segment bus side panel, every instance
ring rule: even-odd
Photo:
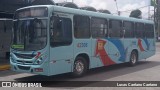
[[[64,46],[54,47],[55,48],[50,47],[50,61],[49,65],[50,69],[50,75],[62,74],[63,73],[71,72],[72,67],[71,64],[72,66],[73,56],[73,44],[68,46]]]
[[[92,61],[93,61],[95,62],[91,62],[91,68],[99,67],[104,66],[115,64],[123,63],[125,62],[129,62],[130,54],[133,49],[137,49],[137,44],[136,44],[137,39],[126,39],[122,38],[118,39],[112,38],[108,38],[104,39],[96,39],[98,40],[94,39],[92,41]]]
[[[74,65],[75,60],[78,55],[80,55],[80,54],[85,54],[88,55],[90,61],[90,63],[93,63],[91,58],[91,39],[76,39],[74,40],[74,61],[73,61],[73,65]],[[94,60],[93,61],[94,61]],[[72,66],[73,67],[73,66]],[[90,66],[89,67],[90,67]],[[72,69],[73,69],[73,68]]]
[[[119,59],[121,57],[120,53],[121,55],[121,50],[118,49],[123,48],[119,45],[123,45],[123,44],[122,40],[118,39],[110,38],[107,39],[107,44],[109,48],[108,54],[110,58],[115,64],[122,63]]]
[[[96,39],[98,40],[94,39],[92,41],[92,56],[93,56],[92,60],[96,62],[92,63],[91,64],[91,68],[99,67],[104,66],[106,66],[114,64],[123,63],[122,61],[119,61],[120,56],[121,58],[121,53],[124,51],[120,51],[120,48],[118,47],[123,46],[123,41],[119,39],[116,39],[106,38],[104,39]]]
[[[142,55],[141,55],[140,59],[145,59],[150,57],[154,55],[155,53],[155,43],[154,39],[148,39],[144,38],[146,39],[141,39],[142,43],[142,48],[144,48],[144,50],[140,50]]]
[[[103,40],[99,39],[92,39],[92,51],[91,56],[92,56],[90,64],[90,68],[93,68],[105,66],[104,65],[102,61],[103,56],[105,59],[105,54],[100,52],[100,49],[104,50],[102,49],[104,49],[107,53],[108,49],[107,45],[104,45],[107,43],[103,43],[107,41],[104,39]],[[109,65],[109,62],[105,63]]]
[[[125,61],[123,62],[129,62],[130,61],[130,57],[131,53],[133,50],[137,50],[138,51],[139,50],[137,46],[137,39],[135,38],[126,38],[125,37],[124,42],[125,56]]]

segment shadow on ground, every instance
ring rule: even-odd
[[[97,85],[94,83],[98,83],[98,81],[102,81],[119,76],[132,73],[143,70],[158,66],[159,64],[160,66],[160,62],[154,61],[141,61],[140,63],[139,61],[135,67],[128,67],[125,62],[125,64],[112,65],[112,66],[103,67],[90,70],[84,77],[78,78],[74,78],[70,76],[70,72],[69,74],[64,74],[53,76],[46,76],[36,75],[27,77],[19,78],[14,79],[19,82],[27,81],[30,82],[34,81],[37,82],[37,81],[42,83],[44,87],[57,87],[61,88],[68,87],[64,89],[74,89],[76,87],[82,87],[87,86],[92,84]],[[67,81],[72,81],[70,82],[65,82]],[[86,82],[89,81],[91,82]]]

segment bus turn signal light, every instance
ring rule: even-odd
[[[41,56],[41,52],[38,52],[35,58],[37,59]]]

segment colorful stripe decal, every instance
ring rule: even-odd
[[[147,50],[151,49],[150,48],[150,45],[147,39],[143,39],[145,43],[147,46]]]
[[[142,40],[140,39],[138,39],[138,46],[141,52],[145,51],[144,47],[142,45]]]
[[[120,55],[119,61],[120,61],[124,62],[126,58],[126,53],[127,49],[125,50],[123,43],[122,44],[121,40],[115,39],[106,39],[109,41],[114,44],[120,53],[121,57]]]
[[[103,40],[98,39],[97,42],[95,54],[96,56],[99,55],[102,62],[104,66],[111,64],[115,64],[115,63],[108,55],[104,47],[107,42]]]

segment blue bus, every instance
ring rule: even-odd
[[[65,7],[53,5],[39,5],[35,6],[31,6],[22,8],[17,10],[14,15],[13,36],[12,43],[10,51],[10,59],[11,69],[14,71],[31,73],[48,76],[72,72],[73,75],[78,77],[84,75],[89,69],[106,66],[110,65],[123,63],[127,63],[132,66],[136,65],[137,61],[144,60],[152,56],[155,54],[155,34],[154,25],[153,21],[117,16],[112,15],[103,13],[84,10],[76,9]]]

